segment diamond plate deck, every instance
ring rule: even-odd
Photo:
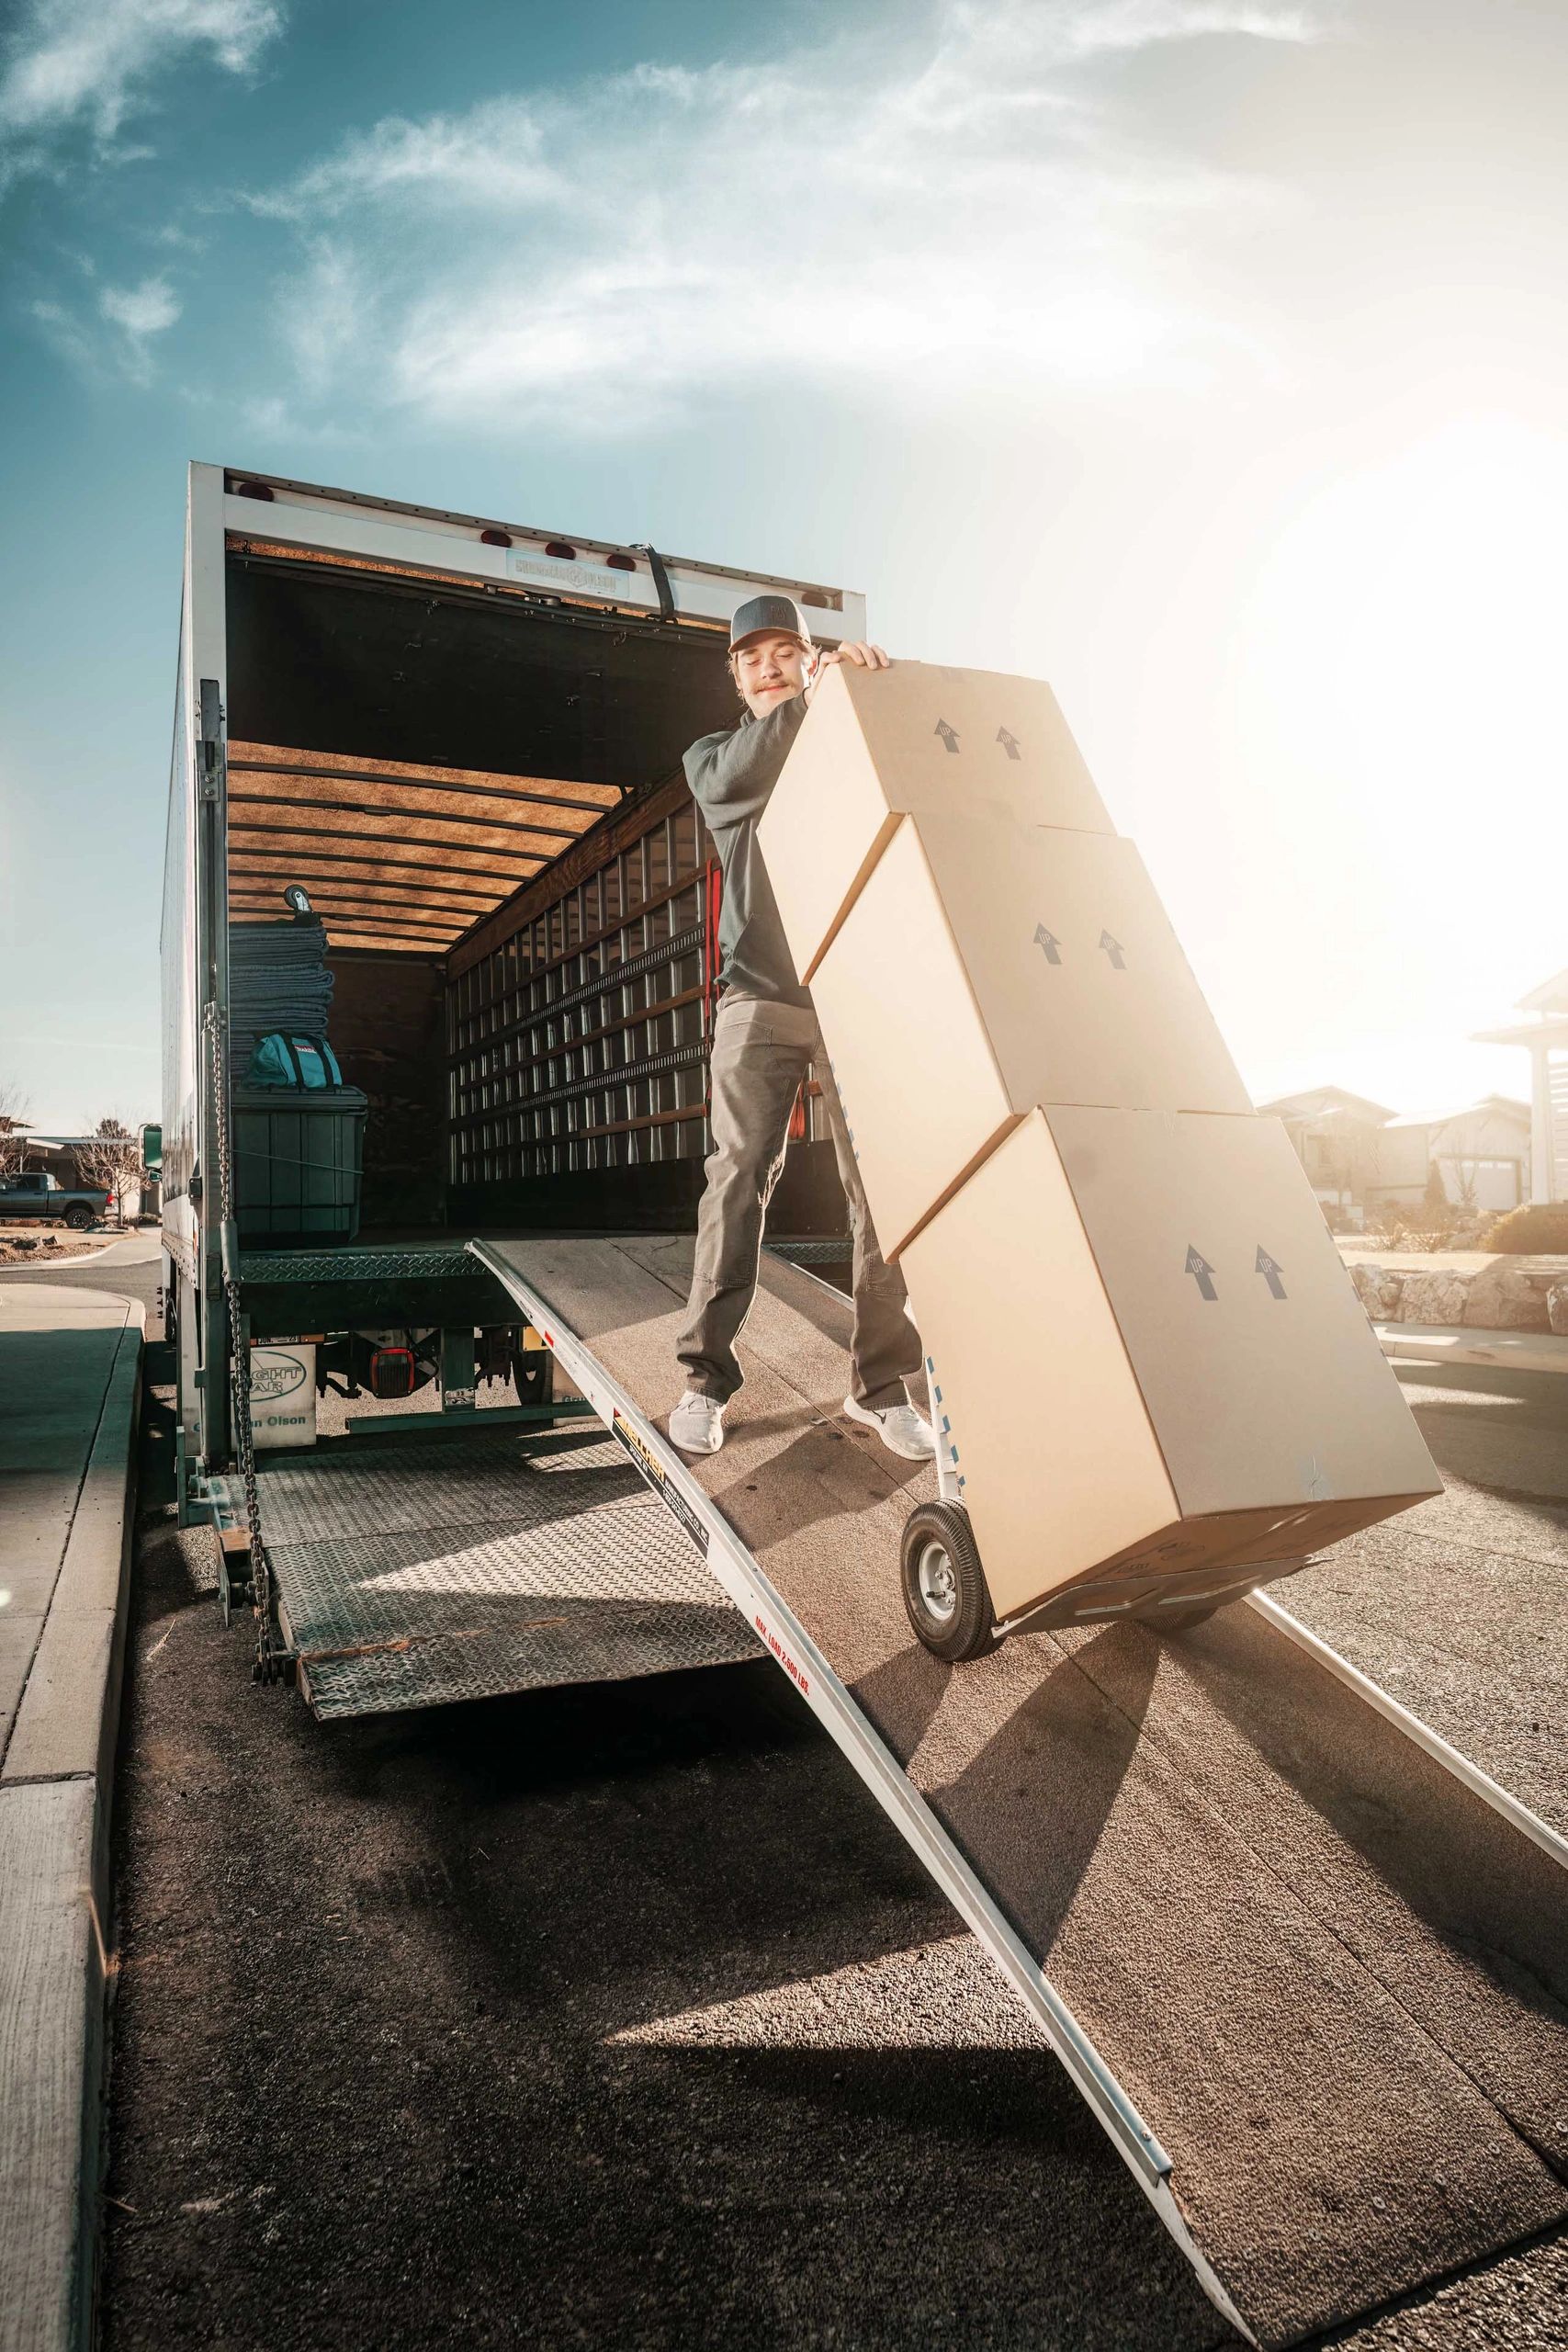
[[[472,1280],[475,1263],[462,1244],[436,1243],[425,1246],[375,1248],[333,1247],[300,1251],[242,1250],[240,1262],[242,1284],[317,1284],[326,1282],[364,1282],[405,1278]]]
[[[263,1522],[286,1634],[299,1655],[301,1688],[321,1717],[389,1712],[575,1682],[621,1679],[756,1657],[761,1646],[708,1574],[696,1552],[610,1439],[541,1445],[537,1438],[499,1432],[465,1442],[412,1442],[392,1456],[301,1453],[268,1464],[259,1476]]]

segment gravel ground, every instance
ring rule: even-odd
[[[66,1227],[51,1227],[0,1228],[0,1269],[40,1271],[49,1266],[67,1264],[87,1253],[96,1254],[107,1246],[104,1233],[76,1234]]]
[[[146,1441],[141,1534],[118,1818],[119,1963],[104,2295],[106,2352],[214,2345],[231,2352],[376,2352],[406,2346],[1112,2346],[1167,2352],[1231,2340],[1027,2020],[775,1669],[764,1664],[337,1725],[316,1724],[295,1695],[250,1683],[244,1630],[221,1627],[204,1539],[171,1527],[167,1394],[154,1387]],[[1529,1488],[1529,1417],[1447,1391],[1415,1400],[1440,1458],[1469,1447],[1456,1521],[1345,1566],[1352,1546],[1292,1588],[1292,1606],[1433,1719],[1493,1768],[1536,1754],[1518,1722],[1495,1735],[1497,1649],[1509,1703],[1561,1601],[1564,1510]],[[1518,2352],[1568,2340],[1568,2245],[1556,2235],[1335,2337],[1359,2352]],[[1492,1614],[1454,1607],[1456,1576],[1467,1593],[1490,1577]],[[135,1266],[113,1283],[150,1298],[157,1268]]]

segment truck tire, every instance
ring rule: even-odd
[[[936,1500],[918,1506],[907,1521],[901,1543],[901,1580],[906,1611],[916,1637],[931,1654],[951,1663],[982,1657],[998,1645],[991,1599],[966,1510],[960,1504]]]
[[[93,1211],[84,1203],[73,1203],[64,1212],[64,1222],[68,1228],[77,1231],[84,1231],[89,1228],[95,1221]]]

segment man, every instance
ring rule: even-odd
[[[920,1342],[907,1315],[903,1277],[882,1258],[808,992],[798,981],[755,834],[824,665],[846,660],[871,670],[890,666],[881,648],[861,642],[817,653],[797,606],[789,597],[770,594],[742,603],[732,618],[728,664],[744,709],[736,727],[702,739],[684,756],[686,778],[717,849],[722,871],[722,997],[715,1023],[711,1059],[713,1151],[707,1159],[688,1318],[676,1351],[688,1385],[668,1425],[674,1444],[692,1456],[716,1453],[724,1442],[724,1408],[743,1380],[734,1346],[754,1298],[766,1204],[783,1164],[791,1110],[808,1065],[816,1065],[853,1236],[853,1389],[843,1408],[905,1459],[920,1460],[935,1453],[931,1427],[908,1402],[904,1383],[921,1364]]]

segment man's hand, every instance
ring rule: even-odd
[[[835,648],[822,648],[818,652],[816,668],[805,689],[804,699],[809,704],[828,668],[848,662],[858,667],[873,670],[891,668],[891,659],[880,645],[861,641],[847,641]]]

